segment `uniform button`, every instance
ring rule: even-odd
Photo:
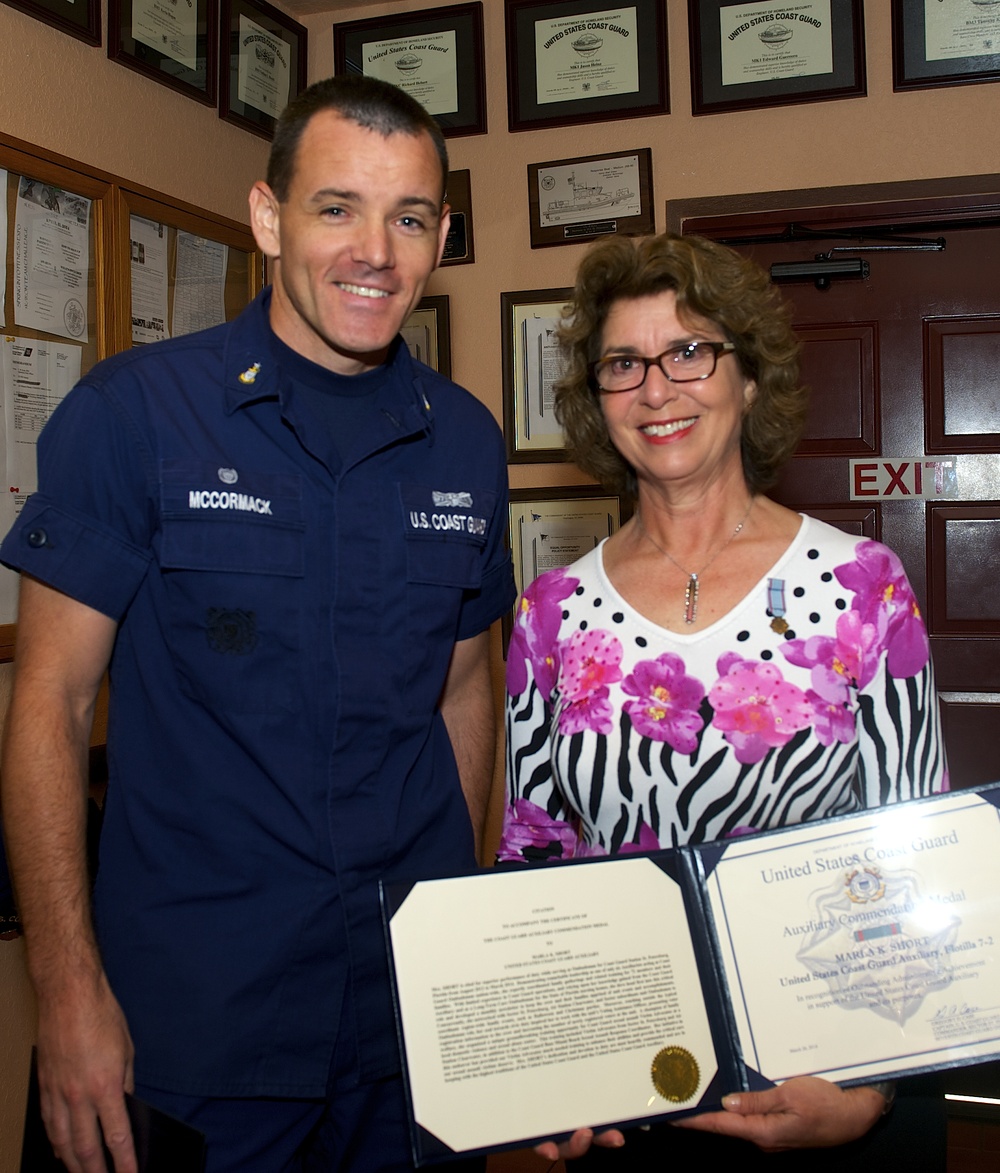
[[[34,548],[42,548],[48,544],[48,536],[46,530],[40,528],[30,531],[27,537],[27,541],[30,546]]]

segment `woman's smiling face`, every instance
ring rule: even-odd
[[[611,442],[635,471],[639,483],[654,486],[675,484],[679,487],[706,485],[741,468],[740,441],[742,418],[753,399],[756,384],[742,373],[735,353],[720,353],[715,371],[709,378],[685,383],[670,382],[656,364],[651,364],[639,388],[621,393],[599,393]],[[727,341],[720,327],[703,318],[679,319],[673,290],[613,303],[603,327],[600,356],[613,354],[655,356],[671,348],[700,341]]]

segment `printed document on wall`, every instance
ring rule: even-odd
[[[39,434],[54,410],[81,376],[82,347],[75,344],[4,335],[0,352],[0,390],[3,400],[2,482],[8,490],[0,495],[0,533],[6,534],[23,507],[27,497],[37,489],[36,445]],[[0,577],[0,623],[15,622],[18,575],[4,568]]]
[[[15,222],[14,292],[14,319],[16,324],[72,339],[87,338],[87,300],[90,277],[89,240],[91,201],[27,177],[20,177]]]
[[[181,231],[177,235],[177,248],[172,327],[174,337],[221,324],[225,321],[224,291],[229,249],[224,244]]]
[[[237,98],[241,101],[277,119],[288,101],[291,76],[289,46],[281,39],[273,35],[241,13],[240,19]]]
[[[162,340],[169,336],[166,325],[168,294],[167,259],[167,229],[165,225],[136,216],[130,216],[131,304],[132,343],[139,344]]]
[[[166,2],[162,0],[133,0],[131,32],[134,39],[171,58],[189,70],[198,70],[198,6],[194,4]]]

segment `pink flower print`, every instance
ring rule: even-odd
[[[600,734],[609,735],[613,726],[613,714],[607,686],[622,679],[620,664],[622,653],[620,641],[608,632],[600,629],[585,631],[576,631],[559,645],[560,658],[559,689],[564,705],[560,714],[559,727],[562,734],[569,735],[589,729]]]
[[[896,678],[912,677],[925,666],[929,658],[929,644],[919,608],[900,561],[892,550],[875,542],[863,542],[857,548],[855,560],[834,569],[840,584],[856,593],[852,608],[860,614],[864,624],[872,624],[884,630],[888,671]]]
[[[858,689],[864,689],[877,675],[880,660],[886,645],[888,620],[884,612],[876,613],[875,622],[864,622],[859,611],[852,610],[839,616],[836,627],[837,636],[829,671],[837,674],[841,673],[855,682]],[[824,689],[814,674],[814,686],[825,695],[829,695],[829,689]]]
[[[809,725],[813,717],[813,710],[802,690],[785,681],[777,667],[766,663],[724,657],[729,663],[728,671],[713,685],[708,698],[714,710],[713,725],[723,731],[724,738],[734,747],[736,759],[744,764],[759,762],[772,748],[786,744],[797,731]]]
[[[836,637],[818,636],[785,642],[781,650],[790,663],[811,669],[811,681],[814,689],[822,696],[832,701],[847,701],[851,687],[864,688],[876,674],[880,657],[885,645],[886,620],[884,615],[879,615],[879,625],[863,623],[859,611],[848,611],[837,617]]]
[[[743,657],[738,653],[734,651],[729,651],[720,656],[717,661],[717,672],[720,677],[727,675],[730,669],[735,665],[746,663]]]
[[[911,592],[908,597],[898,605],[896,613],[890,620],[888,638],[887,667],[891,675],[898,679],[913,676],[922,670],[927,663],[930,655],[929,642],[918,604]]]
[[[518,602],[508,651],[507,690],[511,696],[521,695],[528,686],[527,664],[531,663],[534,680],[542,696],[547,699],[551,696],[559,671],[557,641],[562,618],[561,602],[572,594],[579,583],[578,579],[568,576],[562,567],[538,577],[524,592]]]
[[[621,679],[622,673],[620,667],[622,648],[619,640],[609,632],[596,628],[592,630],[576,631],[560,644],[561,666],[559,680],[560,692],[565,699],[572,702],[582,699],[589,694]]]
[[[543,808],[525,799],[516,799],[505,811],[500,842],[497,853],[497,860],[505,862],[523,862],[523,851],[529,847],[549,848],[553,843],[561,844],[563,858],[570,858],[576,853],[577,835],[575,828],[569,823],[551,818]]]
[[[651,827],[641,820],[638,827],[638,842],[631,842],[623,843],[619,849],[619,854],[644,853],[658,851],[661,845],[656,835]]]
[[[849,745],[856,737],[856,720],[854,708],[842,700],[825,697],[810,689],[804,695],[813,708],[813,725],[817,739],[825,746],[830,746],[836,741]]]
[[[877,613],[882,608],[893,610],[901,597],[909,597],[912,593],[900,560],[889,548],[873,541],[864,541],[856,548],[854,561],[836,567],[834,573],[841,584],[856,595],[852,607],[860,612],[865,622],[875,622]]]
[[[640,821],[638,828],[638,842],[630,842],[622,843],[618,850],[619,854],[649,853],[660,850],[661,846],[654,832],[644,821]],[[581,838],[576,846],[576,858],[600,858],[607,857],[609,853],[605,847],[598,842],[591,845]]]
[[[658,741],[667,741],[675,751],[689,755],[695,751],[704,722],[698,710],[705,693],[700,681],[686,674],[683,659],[668,651],[654,660],[640,661],[622,683],[622,691],[638,699],[627,701],[623,706],[639,735]]]
[[[576,845],[575,858],[605,858],[608,854],[607,850],[598,842],[589,845],[585,840],[581,838]]]
[[[605,736],[611,733],[613,728],[613,711],[610,703],[608,689],[601,688],[592,693],[585,695],[579,700],[565,705],[560,713],[559,722],[560,732],[567,736],[589,730]]]

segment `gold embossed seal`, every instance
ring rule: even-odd
[[[691,1052],[680,1046],[669,1046],[660,1050],[651,1061],[651,1077],[654,1088],[661,1097],[673,1103],[683,1103],[692,1098],[698,1087],[700,1074],[698,1064]]]

